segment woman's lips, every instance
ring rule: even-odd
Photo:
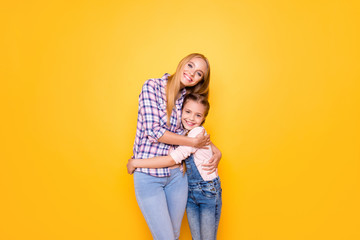
[[[185,73],[184,72],[184,76],[188,81],[192,82],[192,78]]]

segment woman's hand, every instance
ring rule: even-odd
[[[210,135],[204,135],[205,131],[204,129],[194,138],[192,139],[194,139],[194,143],[193,147],[198,148],[202,148],[210,144],[211,143],[210,140]]]
[[[212,149],[213,151],[213,155],[211,159],[210,159],[208,164],[203,164],[202,166],[203,170],[204,170],[209,172],[206,174],[210,174],[214,172],[215,172],[220,162],[221,156],[222,158],[222,153],[220,151],[214,144],[211,144]]]
[[[133,174],[136,168],[135,168],[133,163],[134,159],[129,159],[127,165],[127,170],[130,175]]]

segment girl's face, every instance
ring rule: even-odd
[[[207,68],[207,64],[204,59],[203,59],[199,57],[194,57],[188,62],[187,62],[183,68],[181,79],[181,86],[182,88],[186,87],[190,87],[194,86],[203,79],[205,72],[206,74]]]
[[[190,130],[201,125],[205,118],[205,113],[206,109],[204,105],[200,103],[196,102],[192,100],[188,100],[183,107],[181,120],[183,125],[185,129]]]

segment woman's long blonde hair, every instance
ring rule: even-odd
[[[198,82],[195,86],[186,88],[187,93],[193,93],[202,95],[208,98],[209,94],[210,72],[210,67],[208,59],[204,55],[197,53],[192,53],[185,57],[180,61],[178,65],[175,73],[168,77],[167,88],[166,86],[167,109],[167,125],[170,126],[170,120],[171,114],[177,98],[179,97],[179,93],[181,88],[181,81],[182,71],[186,63],[187,63],[193,58],[197,57],[202,59],[206,62],[207,66],[207,70],[204,74],[203,79]]]

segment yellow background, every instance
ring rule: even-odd
[[[138,94],[144,81],[149,78],[160,77],[166,72],[173,73],[180,59],[191,52],[200,52],[208,57],[212,67],[211,90],[211,108],[206,127],[214,143],[222,150],[223,156],[219,169],[223,188],[223,209],[218,235],[218,239],[269,240],[342,239],[351,240],[360,239],[360,126],[360,63],[359,4],[355,1],[227,1],[158,1],[3,1],[0,8],[1,156],[0,239],[67,239],[152,239],[135,199],[132,177],[126,173],[126,161],[131,156],[136,126]],[[190,239],[189,227],[184,217],[181,239]]]

